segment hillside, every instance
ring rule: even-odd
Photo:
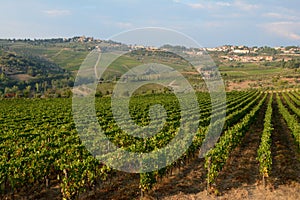
[[[0,87],[0,91],[5,92],[11,91],[9,92],[14,92],[26,89],[26,87],[38,87],[34,89],[39,91],[39,88],[45,90],[53,85],[54,85],[54,81],[59,81],[66,80],[70,79],[70,73],[53,62],[50,61],[45,58],[39,56],[27,55],[23,55],[15,52],[7,51],[2,51],[0,55],[0,79],[1,83]]]
[[[18,92],[20,96],[69,96],[77,71],[89,52],[98,46],[103,50],[110,49],[128,51],[130,52],[122,56],[112,63],[103,75],[102,79],[104,82],[99,89],[100,95],[111,94],[116,81],[125,73],[132,68],[139,65],[152,62],[163,64],[171,67],[179,71],[186,77],[196,90],[202,91],[206,88],[198,74],[192,66],[179,56],[162,51],[162,49],[172,49],[183,53],[189,56],[197,56],[204,49],[190,48],[178,46],[164,45],[160,49],[149,47],[143,47],[132,45],[127,45],[112,41],[99,40],[89,37],[81,37],[31,40],[27,39],[18,40],[14,39],[0,39],[0,96],[10,93],[14,93]],[[297,73],[300,65],[299,52],[296,47],[291,49],[286,47],[279,51],[269,47],[249,48],[244,46],[242,50],[235,46],[225,46],[212,49],[204,48],[209,54],[218,67],[228,91],[235,90],[245,90],[254,88],[262,90],[278,90],[293,88],[297,87],[300,77]],[[243,50],[250,53],[237,53]],[[23,95],[29,91],[29,95]],[[27,88],[27,92],[23,91]],[[69,93],[66,95],[61,93]]]

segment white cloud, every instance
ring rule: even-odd
[[[275,34],[281,37],[292,40],[299,40],[300,42],[300,22],[296,22],[284,21],[282,22],[277,22],[265,24],[263,27],[265,30],[273,34]]]
[[[282,13],[268,12],[270,13],[266,13],[262,16],[274,19],[289,20],[295,20],[299,19],[299,17],[292,15],[280,14]]]
[[[206,1],[202,0],[201,2],[193,3],[189,3],[177,0],[172,0],[177,3],[181,3],[186,5],[194,9],[216,9],[224,7],[231,7],[235,8],[239,10],[248,11],[252,11],[257,9],[261,6],[259,4],[255,4],[247,3],[246,1],[242,0],[236,0],[232,2],[220,1]]]
[[[214,3],[218,6],[227,7],[229,7],[233,5],[228,2],[218,2]]]
[[[187,4],[188,6],[194,9],[203,9],[207,7],[208,6],[203,5],[205,4],[195,3],[191,3]]]
[[[42,12],[49,16],[55,17],[60,16],[64,16],[71,15],[71,11],[69,10],[64,10],[55,9],[51,10],[45,10]]]
[[[236,7],[241,10],[248,11],[252,11],[258,9],[260,6],[257,4],[250,4],[242,0],[237,0],[232,4]]]
[[[182,3],[194,9],[216,9],[220,7],[228,7],[232,6],[232,4],[228,2],[218,1],[217,2],[211,1],[203,1],[203,3],[184,3],[178,0],[174,0],[174,2],[181,3]]]

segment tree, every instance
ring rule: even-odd
[[[97,90],[95,96],[96,97],[103,97],[103,95],[101,91]]]
[[[22,95],[22,91],[21,90],[17,90],[15,94],[17,94],[15,96],[17,97],[21,97]]]
[[[18,86],[14,85],[11,90],[11,92],[16,93],[18,90],[19,92],[19,90]]]
[[[23,92],[24,93],[24,97],[25,97],[29,98],[30,96],[31,86],[30,85],[26,87]]]
[[[30,76],[34,76],[34,73],[32,67],[29,66],[27,69],[27,74],[32,75]]]
[[[39,83],[37,83],[35,84],[36,92],[37,94],[39,91]]]
[[[5,81],[7,79],[5,73],[2,72],[0,75],[0,79],[1,81]]]
[[[46,92],[48,84],[47,81],[44,81],[42,85],[42,87],[44,91],[44,94]]]
[[[6,94],[11,93],[11,88],[7,87],[5,87],[4,93]]]

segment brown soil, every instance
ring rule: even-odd
[[[161,200],[217,200],[215,199],[224,200],[237,200],[235,199],[242,200],[246,199],[257,200],[296,200],[300,198],[299,190],[300,188],[300,183],[295,183],[297,184],[289,185],[283,185],[279,186],[276,190],[272,190],[266,189],[261,186],[254,186],[251,188],[241,187],[236,189],[232,189],[226,192],[224,195],[220,196],[211,195],[207,195],[205,191],[192,195],[187,195],[182,193],[178,195],[166,197]]]
[[[196,157],[190,161],[192,162],[187,163],[182,169],[178,169],[171,175],[165,178],[157,184],[154,189],[146,194],[144,199],[167,199],[171,196],[185,194],[195,194],[205,190],[206,184],[205,178],[207,173],[204,167],[204,159]]]
[[[258,82],[259,81],[255,81],[245,80],[246,81],[238,82],[228,81],[228,87],[226,88],[228,91],[239,90],[243,90],[253,88],[249,85],[252,84],[257,84]]]
[[[135,199],[139,199],[140,195],[139,182],[139,174],[133,174],[122,172],[115,172],[117,173],[112,176],[114,177],[109,177],[109,180],[100,185],[101,186],[94,191],[93,191],[88,194],[81,195],[80,199],[87,200],[95,199],[108,200],[122,200]]]
[[[248,188],[248,187],[252,188],[257,185],[260,179],[259,168],[259,163],[256,158],[257,158],[257,150],[260,144],[261,135],[263,130],[263,126],[266,107],[266,102],[259,112],[254,123],[250,126],[249,131],[247,131],[239,146],[232,152],[227,162],[222,171],[219,175],[216,182],[216,187],[219,192],[223,194],[227,191],[233,188],[237,188],[242,187]]]
[[[251,80],[244,80],[241,82],[228,81],[228,86],[227,84],[226,90],[229,91],[241,90],[259,88],[263,88],[262,86],[268,87],[268,86],[272,87],[272,86],[276,88],[277,87],[275,83],[275,86],[271,79],[266,79],[261,81],[255,80],[257,81]],[[296,79],[294,78],[280,78],[280,81],[288,82],[285,84],[292,85],[297,85]],[[294,90],[293,88],[289,89],[283,89],[287,91]],[[255,87],[252,86],[255,85]]]
[[[23,81],[27,81],[32,79],[35,78],[27,74],[14,74],[16,75],[11,75],[10,77],[16,80]]]
[[[275,188],[281,185],[287,185],[291,184],[295,182],[300,183],[300,158],[298,146],[296,145],[292,135],[286,124],[284,120],[278,111],[277,104],[276,100],[274,95],[273,106],[273,111],[272,122],[274,129],[272,133],[272,148],[273,164],[273,168],[271,176],[271,180],[272,184]]]

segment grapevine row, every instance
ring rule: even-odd
[[[272,142],[271,139],[271,134],[273,129],[272,124],[272,107],[273,97],[273,93],[272,93],[268,103],[267,108],[265,115],[264,122],[264,126],[263,133],[262,133],[260,145],[257,152],[258,154],[257,159],[260,163],[259,168],[260,174],[262,175],[263,179],[263,185],[265,185],[265,178],[270,176],[269,175],[272,167],[271,147]]]
[[[299,117],[300,117],[300,110],[295,106],[293,102],[291,102],[291,101],[284,92],[283,94],[282,92],[282,95],[286,103],[293,112]],[[291,97],[291,95],[288,96]]]
[[[300,95],[298,93],[294,92],[292,93],[288,93],[290,98],[292,99],[295,104],[297,104],[297,106],[300,106]]]
[[[143,191],[145,191],[150,190],[157,181],[157,177],[161,177],[168,173],[168,171],[171,171],[173,167],[174,168],[179,166],[181,165],[177,163],[184,163],[190,156],[194,155],[201,145],[210,127],[212,129],[220,124],[221,120],[218,120],[213,124],[209,126],[208,127],[208,123],[206,126],[201,126],[200,127],[193,142],[188,150],[186,154],[185,154],[179,159],[172,164],[172,165],[157,171],[153,172],[145,173],[140,175],[140,186]],[[240,118],[248,113],[261,97],[262,92],[258,95],[254,95],[258,93],[252,93],[252,95],[243,101],[236,105],[230,108],[227,109],[228,115],[225,119],[226,125],[224,128],[225,130],[230,126],[237,122]],[[220,115],[222,113],[216,113],[216,115]],[[200,125],[201,125],[201,119],[200,121]],[[246,106],[244,105],[247,104]]]
[[[277,100],[278,108],[280,113],[283,117],[292,133],[296,141],[299,145],[300,148],[300,126],[298,122],[298,120],[296,116],[289,113],[288,109],[284,106],[281,100],[279,95],[277,94],[276,98]]]
[[[225,164],[229,156],[233,149],[239,145],[244,135],[249,128],[250,125],[253,121],[260,108],[261,108],[267,96],[266,94],[255,107],[237,124],[230,128],[226,131],[224,133],[219,139],[218,143],[215,146],[215,147],[208,152],[205,157],[205,166],[208,170],[207,179],[208,184],[211,184],[213,182],[220,172]]]

